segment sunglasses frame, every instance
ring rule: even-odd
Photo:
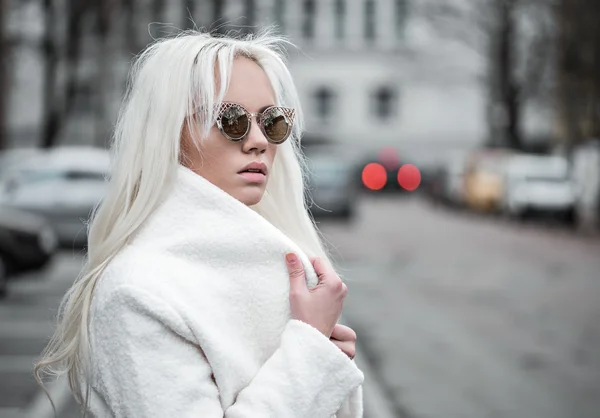
[[[237,103],[229,102],[223,102],[215,107],[215,118],[217,127],[224,137],[233,142],[240,142],[247,136],[251,128],[252,122],[252,118],[256,118],[258,124],[261,131],[269,143],[278,145],[284,143],[290,136],[295,118],[295,109],[281,106],[270,106],[261,112],[253,113],[249,112],[245,107]],[[226,111],[235,107],[241,108],[248,118],[248,125],[244,134],[238,138],[234,138],[225,133],[223,128],[221,119]],[[264,126],[264,117],[266,113],[272,109],[276,109],[280,110],[288,125],[288,128],[285,137],[279,141],[275,141],[270,138],[265,131]]]

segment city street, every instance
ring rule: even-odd
[[[33,362],[38,357],[52,333],[54,317],[57,313],[60,300],[77,275],[83,262],[81,256],[73,252],[66,252],[58,255],[50,266],[41,274],[30,274],[12,283],[8,298],[0,302],[0,418],[45,418],[51,410],[50,403],[33,378]],[[48,385],[53,400],[59,406],[69,406],[65,409],[59,408],[59,418],[75,418],[73,405],[69,404],[65,384],[62,380],[60,384]]]
[[[54,332],[60,302],[85,265],[85,251],[61,249],[43,270],[4,280],[46,262],[56,243],[85,245],[87,219],[101,208],[110,225],[114,210],[124,215],[124,231],[150,207],[170,176],[164,176],[175,158],[245,204],[264,192],[277,223],[291,232],[286,204],[299,204],[305,196],[290,195],[300,162],[315,216],[337,214],[339,218],[320,218],[316,221],[349,292],[339,321],[357,331],[355,363],[364,373],[364,418],[600,418],[600,11],[600,0],[400,0],[322,1],[162,0],[128,1],[0,0],[0,187],[0,290],[9,296],[0,299],[0,418],[82,418],[83,412],[72,396],[66,375],[39,387],[32,371]],[[121,390],[120,381],[106,379],[106,391]],[[211,128],[193,136],[195,125]],[[224,393],[217,369],[212,377]],[[236,306],[247,322],[253,316]],[[225,263],[210,263],[210,267],[230,267]]]
[[[345,309],[345,320],[357,331],[360,343],[357,363],[367,369],[365,387],[366,417],[457,418],[600,418],[600,241],[576,236],[566,228],[524,224],[435,208],[419,198],[362,198],[357,219],[350,225],[334,221],[323,222],[322,229],[341,261],[341,271],[350,289]],[[80,255],[63,252],[42,277],[33,275],[13,284],[9,298],[0,303],[0,418],[26,417],[45,418],[51,409],[31,377],[31,367],[49,335],[60,297],[74,279],[82,264]],[[65,401],[64,385],[57,385],[52,397],[69,410],[59,410],[59,418],[76,418],[74,403]]]
[[[538,225],[522,225],[497,219],[439,209],[417,199],[410,200],[376,199],[362,202],[358,222],[351,228],[336,224],[325,225],[323,229],[343,261],[343,270],[350,290],[346,305],[346,319],[356,329],[362,346],[400,416],[436,418],[600,418],[600,242],[576,237],[568,229]]]

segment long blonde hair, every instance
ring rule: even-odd
[[[107,194],[94,212],[89,228],[87,261],[80,275],[61,302],[56,331],[35,367],[35,378],[43,388],[43,377],[68,375],[69,384],[76,399],[88,411],[90,390],[89,379],[83,379],[89,367],[89,313],[95,286],[107,266],[159,205],[171,182],[181,159],[181,133],[188,116],[199,110],[199,123],[189,129],[198,129],[198,138],[206,138],[213,123],[212,105],[222,101],[228,86],[233,60],[240,56],[251,58],[259,64],[270,79],[278,104],[296,108],[297,118],[291,138],[279,147],[264,198],[252,208],[289,236],[310,256],[320,256],[329,260],[320,235],[307,210],[305,195],[305,164],[299,144],[303,128],[303,118],[297,92],[285,61],[285,52],[289,42],[273,34],[270,28],[259,33],[242,37],[213,35],[197,31],[187,31],[170,38],[163,38],[148,46],[137,58],[131,70],[126,93],[115,129],[112,146],[113,164]],[[215,84],[215,68],[220,82]]]

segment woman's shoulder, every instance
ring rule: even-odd
[[[160,256],[140,253],[127,247],[111,260],[100,276],[94,288],[91,308],[92,328],[96,333],[100,328],[109,327],[117,321],[125,333],[134,331],[133,326],[139,333],[139,328],[144,326],[153,327],[159,323],[187,339],[192,338],[187,325],[183,319],[184,312],[189,304],[183,300],[183,293],[171,277],[178,276],[162,261]]]
[[[181,283],[188,274],[184,266],[175,259],[164,254],[157,253],[127,245],[107,264],[96,285],[93,295],[99,299],[106,299],[116,294],[125,292],[136,295],[146,295],[158,298],[167,302],[178,299],[187,291]]]

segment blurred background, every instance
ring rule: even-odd
[[[308,203],[350,288],[345,310],[346,320],[359,334],[358,362],[365,372],[365,417],[370,418],[600,418],[600,24],[600,1],[591,0],[0,0],[0,417],[52,417],[50,405],[32,379],[32,364],[50,336],[59,301],[80,271],[85,256],[86,224],[92,208],[102,199],[110,169],[107,148],[132,60],[151,40],[196,27],[218,32],[250,33],[273,23],[299,48],[289,48],[289,64],[299,90],[308,125],[303,144],[311,170]],[[61,417],[80,417],[63,381],[49,385]]]

